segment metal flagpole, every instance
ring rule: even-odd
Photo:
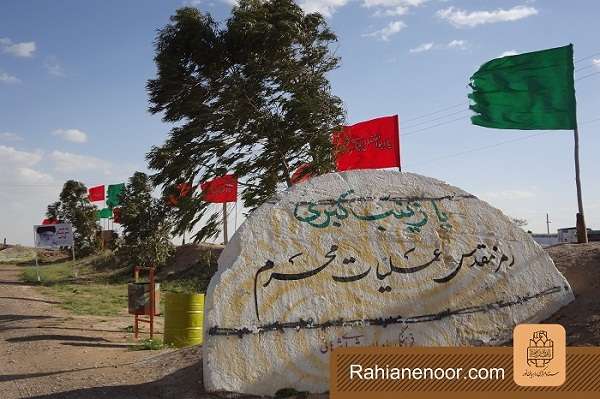
[[[237,199],[235,205],[234,210],[235,214],[234,219],[234,232],[237,231],[237,218],[238,212],[237,207],[238,209],[238,204]]]
[[[578,127],[576,124],[574,131],[574,148],[575,168],[576,186],[577,190],[578,208],[578,212],[576,218],[576,223],[577,237],[578,243],[588,243],[587,231],[585,223],[583,206],[581,185],[580,176],[579,153],[579,138]]]
[[[228,241],[227,221],[227,204],[225,201],[223,204],[223,228],[224,244],[227,245]]]
[[[577,219],[577,242],[581,244],[588,242],[587,237],[587,229],[585,226],[585,219],[583,215],[583,200],[581,194],[581,180],[579,168],[579,130],[577,125],[575,125],[575,129],[573,131],[575,138],[575,183],[577,186],[577,204],[578,208]]]

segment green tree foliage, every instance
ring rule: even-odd
[[[136,172],[129,180],[121,197],[121,224],[123,228],[123,235],[117,250],[117,257],[129,266],[159,266],[164,264],[173,251],[173,247],[170,241],[170,231],[172,227],[171,218],[171,210],[162,200],[152,197],[153,187],[149,177],[141,172]]]
[[[157,35],[155,60],[158,71],[157,77],[147,83],[152,113],[161,113],[165,122],[176,123],[164,144],[153,148],[147,156],[151,168],[158,172],[153,176],[153,183],[162,186],[164,195],[172,194],[177,184],[183,182],[195,184],[226,173],[235,173],[241,181],[241,195],[245,206],[252,209],[260,205],[281,189],[291,185],[291,176],[297,167],[305,163],[311,164],[303,173],[318,174],[333,170],[331,135],[344,121],[343,101],[332,94],[327,74],[338,66],[340,60],[329,48],[337,39],[322,16],[316,13],[306,14],[291,0],[241,0],[225,23],[218,23],[208,14],[189,7],[179,9],[168,24]],[[188,231],[201,220],[204,225],[195,236],[196,241],[218,235],[221,215],[200,199],[196,191],[195,197],[178,204],[175,233]]]
[[[89,201],[87,188],[83,183],[72,180],[67,180],[64,185],[58,201],[48,205],[46,215],[49,218],[72,224],[76,251],[79,255],[84,256],[96,252],[100,246],[98,234],[100,229],[96,222],[96,214],[97,208]]]

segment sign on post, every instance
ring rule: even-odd
[[[55,224],[53,225],[35,225],[34,228],[35,248],[49,248],[72,247],[74,242],[71,224]]]

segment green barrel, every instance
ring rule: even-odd
[[[183,347],[202,344],[203,340],[203,328],[204,294],[193,294],[167,293],[165,301],[164,338],[164,343],[173,345],[177,347]]]

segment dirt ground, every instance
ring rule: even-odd
[[[175,398],[180,399],[237,397],[230,394],[206,394],[203,389],[201,353],[200,346],[182,350],[130,351],[132,334],[124,332],[124,328],[132,324],[131,316],[109,317],[73,316],[60,309],[52,298],[43,297],[35,287],[20,283],[19,278],[22,268],[18,266],[0,265],[0,399],[33,398],[58,399],[136,399]],[[560,245],[547,249],[557,266],[569,281],[577,299],[545,322],[563,324],[567,331],[568,344],[572,346],[600,346],[600,301],[597,296],[600,291],[600,242],[581,245]]]
[[[569,281],[575,295],[575,301],[560,310],[545,322],[550,323],[557,323],[563,325],[567,332],[567,346],[600,346],[600,242],[592,242],[587,244],[562,244],[546,249],[553,259],[557,267]]]
[[[73,316],[60,309],[52,299],[43,297],[36,288],[19,282],[22,267],[0,264],[0,399],[41,398],[96,399],[100,398],[123,399],[168,398],[199,398],[198,392],[203,392],[201,356],[199,347],[182,350],[140,351],[130,351],[132,335],[122,330],[133,323],[131,317],[108,317]]]

